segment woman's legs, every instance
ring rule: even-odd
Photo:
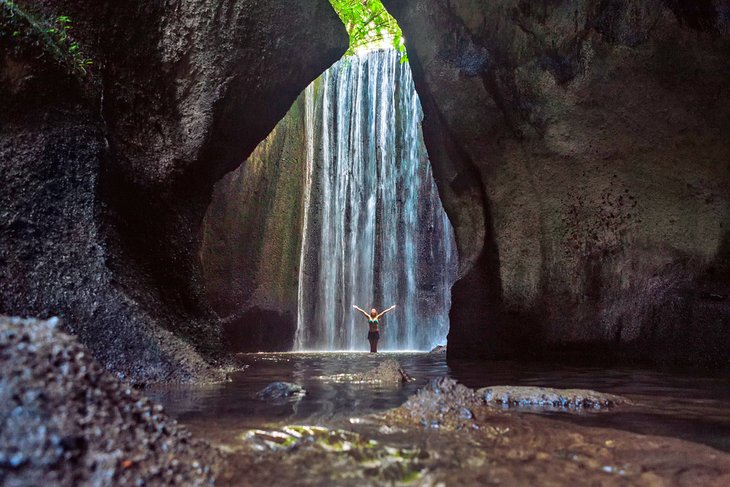
[[[370,348],[370,352],[373,353],[377,353],[377,347],[378,339],[376,338],[371,338],[370,340],[369,338]]]

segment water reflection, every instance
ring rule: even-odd
[[[399,406],[432,378],[449,375],[468,386],[515,385],[590,389],[627,396],[636,405],[593,414],[569,414],[564,412],[532,409],[530,413],[545,414],[560,420],[595,426],[621,429],[639,433],[678,437],[730,451],[730,378],[723,376],[713,376],[624,368],[578,367],[509,362],[458,362],[447,365],[444,354],[406,353],[384,353],[378,354],[340,352],[336,353],[290,353],[241,355],[250,368],[233,376],[231,382],[214,386],[179,387],[150,390],[147,394],[161,402],[172,415],[202,436],[223,441],[240,431],[271,423],[290,422],[321,424],[332,419],[357,417]],[[322,377],[370,370],[387,358],[395,358],[416,381],[398,387],[327,381]],[[296,382],[308,391],[304,397],[271,402],[257,398],[256,393],[274,381]]]

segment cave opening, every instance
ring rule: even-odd
[[[411,485],[730,484],[730,136],[730,18],[727,0],[561,2],[382,0],[408,36],[406,54],[402,35],[377,0],[114,2],[110,0],[0,0],[0,93],[0,169],[0,316],[0,356],[0,483],[11,485]],[[383,308],[400,305],[382,320],[381,354],[367,353],[366,322],[350,306]],[[448,326],[448,351],[423,352],[441,341]]]
[[[458,258],[453,229],[443,208],[433,176],[421,128],[423,114],[413,81],[401,29],[379,1],[331,0],[350,35],[350,47],[346,55],[312,82],[301,94],[287,114],[241,166],[217,183],[203,226],[203,244],[200,253],[207,297],[224,324],[224,342],[229,351],[304,351],[367,350],[367,323],[352,305],[381,310],[394,303],[398,307],[382,321],[380,347],[382,351],[409,350],[427,351],[447,342],[452,287],[458,271]]]

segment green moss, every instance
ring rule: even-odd
[[[419,449],[388,446],[350,431],[312,426],[290,425],[280,429],[266,430],[252,430],[242,438],[251,443],[255,450],[261,452],[267,451],[276,452],[287,450],[288,455],[304,455],[308,458],[318,458],[318,462],[324,465],[331,464],[348,465],[348,468],[332,472],[332,479],[367,479],[386,484],[407,484],[417,482],[422,476],[424,469],[420,462],[428,457],[428,453]]]
[[[0,0],[0,39],[6,38],[10,40],[12,46],[21,49],[23,45],[35,46],[50,54],[59,64],[63,66],[72,74],[83,77],[87,75],[89,68],[94,62],[85,56],[79,43],[73,39],[71,32],[74,28],[72,19],[65,15],[60,15],[52,19],[42,19],[33,15],[15,1],[7,0]]]
[[[413,470],[409,472],[404,473],[406,474],[401,478],[401,482],[405,483],[409,483],[417,481],[421,476],[421,472],[416,470]]]

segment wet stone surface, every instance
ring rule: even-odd
[[[271,461],[279,461],[288,466],[294,466],[291,470],[292,481],[298,484],[319,483],[325,478],[337,484],[353,485],[375,481],[388,484],[409,483],[419,479],[423,470],[422,463],[428,457],[428,453],[418,448],[392,446],[357,433],[343,429],[301,425],[290,425],[274,430],[252,430],[242,436],[244,446],[242,453],[253,466],[266,464]],[[295,476],[297,472],[306,465],[311,472],[304,478]],[[251,459],[251,451],[255,452]],[[287,473],[281,473],[285,478]]]
[[[629,400],[620,396],[581,389],[559,389],[540,387],[494,386],[480,389],[476,392],[483,397],[486,402],[507,407],[543,407],[560,408],[569,410],[576,409],[599,409],[611,407],[623,404],[630,404]]]
[[[479,392],[447,378],[433,380],[399,408],[363,417],[329,421],[317,426],[281,425],[247,431],[226,447],[231,455],[219,480],[220,485],[238,485],[245,478],[269,485],[425,485],[430,486],[445,485],[635,485],[639,486],[690,485],[726,486],[730,480],[730,455],[704,446],[669,438],[638,435],[617,430],[572,426],[535,415],[526,415],[490,406]]]
[[[438,378],[431,380],[427,386],[421,389],[413,396],[399,409],[406,412],[422,426],[435,429],[446,427],[459,430],[465,427],[472,427],[474,418],[474,409],[485,404],[481,396],[473,390],[466,387],[449,378]]]
[[[297,384],[285,382],[273,382],[257,393],[258,398],[266,400],[272,400],[293,397],[299,397],[306,394],[306,390],[301,386]]]
[[[730,454],[683,440],[570,424],[488,404],[483,393],[444,377],[431,378],[399,407],[361,415],[321,417],[309,424],[269,421],[247,428],[212,417],[206,418],[207,429],[199,430],[202,438],[222,425],[228,435],[215,440],[217,450],[194,438],[163,413],[161,408],[102,370],[73,338],[56,331],[53,322],[7,320],[0,323],[0,358],[4,372],[0,386],[0,445],[0,483],[10,485],[127,485],[131,484],[164,485],[322,485],[362,486],[377,485],[633,485],[645,486],[682,485],[724,486],[730,484]],[[408,387],[386,388],[392,396],[400,394]],[[379,388],[365,384],[362,388],[370,395]],[[568,390],[555,392],[568,397]],[[300,408],[305,398],[292,407]],[[314,382],[303,382],[309,389]]]
[[[727,485],[730,480],[730,455],[704,446],[669,438],[638,435],[622,431],[565,424],[534,415],[525,415],[492,407],[484,400],[484,395],[445,378],[434,380],[400,407],[377,416],[378,422],[386,424],[391,437],[412,441],[417,445],[428,445],[430,455],[423,462],[422,480],[424,484],[467,485],[503,484],[508,485],[647,485]]]
[[[349,374],[338,374],[330,376],[323,376],[322,379],[338,382],[345,382],[367,384],[382,384],[399,385],[414,380],[404,369],[398,361],[391,359],[386,359],[376,367],[366,372]]]
[[[203,441],[193,439],[188,431],[164,413],[162,406],[155,404],[134,389],[106,372],[74,338],[57,330],[58,319],[44,321],[0,318],[0,459],[0,484],[9,486],[34,485],[122,485],[149,484],[206,485],[214,482],[215,472],[222,458],[219,452]]]

